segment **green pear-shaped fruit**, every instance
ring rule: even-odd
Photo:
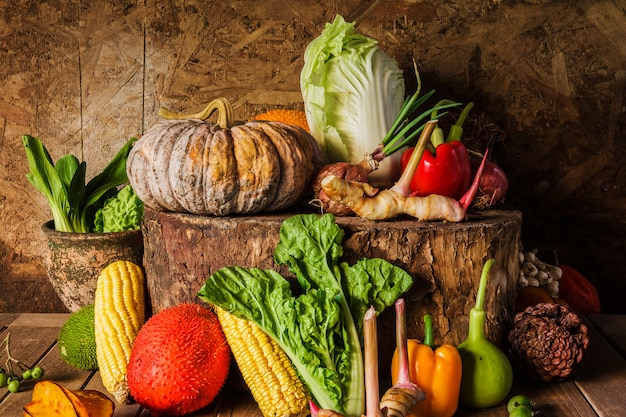
[[[507,356],[495,345],[485,338],[485,324],[486,314],[483,307],[486,287],[490,269],[495,260],[491,259],[485,263],[482,272],[475,307],[471,309],[469,316],[469,327],[467,339],[457,347],[462,359],[462,376],[459,400],[462,405],[469,408],[488,408],[496,405],[505,399],[511,388],[513,380],[513,373],[511,364]]]

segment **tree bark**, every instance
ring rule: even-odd
[[[414,219],[374,222],[355,217],[337,217],[336,222],[345,231],[343,260],[353,265],[359,258],[382,258],[404,269],[414,278],[414,285],[404,296],[407,308],[408,337],[423,339],[423,315],[432,315],[436,343],[459,344],[467,335],[469,310],[473,307],[482,268],[487,259],[495,258],[487,289],[485,307],[487,314],[486,335],[497,344],[503,346],[513,314],[519,265],[520,240],[522,215],[519,211],[511,209],[472,211],[467,221],[458,223],[436,222],[421,222]],[[281,222],[291,214],[258,215],[245,217],[211,217],[162,212],[146,209],[144,224],[144,259],[150,303],[153,313],[182,302],[201,302],[195,294],[214,271],[227,266],[255,267],[276,270],[288,279],[294,279],[288,270],[275,264],[273,258],[274,250],[278,242]],[[379,321],[381,372],[385,372],[395,345],[394,331],[395,312],[390,308],[381,314]]]

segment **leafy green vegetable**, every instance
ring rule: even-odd
[[[126,162],[130,149],[137,138],[131,138],[118,152],[101,173],[85,184],[86,162],[80,162],[73,154],[60,157],[55,166],[49,153],[40,140],[29,135],[23,135],[22,140],[27,157],[30,170],[26,175],[31,184],[36,188],[47,198],[52,214],[56,231],[84,233],[92,231],[95,212],[101,207],[107,199],[115,195],[118,186],[128,182],[126,171]]]
[[[346,23],[342,16],[337,15],[332,23],[327,23],[321,34],[307,45],[304,56],[304,65],[300,77],[300,84],[309,126],[312,136],[316,138],[326,155],[328,162],[344,161],[358,164],[364,155],[373,151],[390,129],[404,102],[405,85],[402,72],[395,60],[382,51],[377,41],[355,32],[354,23]]]
[[[287,265],[295,275],[302,291],[295,295],[288,281],[275,271],[255,268],[229,267],[218,270],[210,276],[197,294],[200,299],[218,306],[235,315],[254,322],[279,344],[290,358],[315,400],[322,408],[331,409],[346,415],[359,417],[363,414],[365,401],[362,341],[362,324],[365,311],[372,305],[379,313],[391,304],[412,285],[412,278],[408,273],[382,259],[362,259],[352,266],[342,261],[344,232],[336,223],[333,215],[298,214],[285,220],[280,227],[280,239],[273,256],[278,265]]]
[[[103,206],[95,213],[94,228],[94,232],[117,232],[129,230],[136,230],[140,228],[143,217],[144,209],[143,201],[137,196],[131,185],[130,184],[118,191],[117,195],[106,200]]]

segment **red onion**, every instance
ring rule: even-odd
[[[506,195],[508,191],[509,182],[506,173],[496,163],[486,160],[484,170],[480,180],[479,187],[473,205],[478,208],[484,209],[492,206],[499,202],[504,201]],[[471,162],[473,173],[475,173],[482,160],[473,158]]]

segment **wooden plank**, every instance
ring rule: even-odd
[[[0,330],[2,330],[10,325],[19,315],[20,314],[14,313],[4,313],[0,314]]]
[[[626,316],[612,315],[590,317],[591,344],[588,355],[572,380],[560,383],[543,383],[517,376],[510,395],[525,393],[536,402],[541,415],[564,415],[576,417],[605,417],[621,415],[626,406],[626,400],[623,389],[626,385],[626,360],[613,346],[616,340],[618,345],[622,343]],[[40,364],[45,370],[45,378],[55,381],[70,389],[88,388],[106,392],[97,372],[81,371],[69,366],[61,359],[56,346],[56,338],[66,315],[51,315],[47,318],[43,315],[27,314],[17,318],[0,334],[2,338],[11,333],[10,346],[12,355],[30,365]],[[260,410],[248,392],[226,386],[214,402],[207,407],[190,415],[194,417],[262,417]],[[0,415],[20,415],[23,405],[30,401],[34,381],[26,381],[20,393],[8,394],[5,390],[0,398]],[[498,417],[506,415],[505,402],[499,406],[484,410],[471,410],[460,408],[455,415],[459,417]],[[116,404],[115,417],[150,416],[146,410],[141,410],[139,405],[123,406]],[[10,320],[16,315],[1,314],[0,322]]]
[[[600,331],[608,340],[612,342],[617,349],[621,352],[622,356],[626,357],[626,319],[624,315],[608,314],[590,315],[590,320],[598,326]]]
[[[575,383],[570,381],[559,383],[547,383],[535,381],[525,378],[516,376],[514,383],[509,396],[502,404],[488,409],[478,410],[472,410],[460,407],[455,416],[458,417],[500,417],[508,415],[506,408],[506,404],[509,398],[518,394],[524,394],[529,396],[536,404],[536,408],[542,416],[594,417],[598,417],[596,413],[589,405],[578,389]]]
[[[589,325],[591,340],[588,355],[583,361],[575,377],[576,384],[600,417],[611,417],[623,415],[626,405],[626,361],[594,325]],[[614,327],[623,329],[626,324],[626,320],[623,315],[620,320],[621,324]]]
[[[55,313],[51,314],[39,313],[23,313],[16,318],[11,325],[13,327],[17,326],[24,327],[54,327],[60,329],[69,317],[69,314],[65,313]]]
[[[244,391],[225,387],[211,404],[204,408],[188,416],[192,417],[263,417],[261,412],[256,403],[249,393]],[[147,417],[151,416],[149,411],[137,404],[125,405],[115,402],[115,408],[114,417]],[[97,371],[89,380],[85,386],[86,389],[94,389],[104,393],[110,398],[114,400],[104,387]]]
[[[108,396],[112,400],[114,401],[115,406],[114,417],[138,417],[143,415],[148,416],[149,412],[141,413],[141,406],[137,404],[125,405],[119,403],[115,399],[107,390],[104,386],[99,372],[95,372],[93,376],[89,379],[84,387],[85,389],[96,390],[101,392]]]
[[[249,392],[238,390],[225,390],[209,409],[213,413],[206,416],[217,417],[225,416],[238,417],[264,417],[257,404]]]
[[[132,136],[136,136],[142,133],[143,116],[144,52],[144,39],[143,22],[148,11],[136,1],[123,4],[109,2],[95,3],[83,3],[81,31],[76,32],[80,48],[81,110],[82,151],[87,162],[87,172],[89,178],[102,170],[123,144]],[[108,140],[102,140],[103,136],[109,136]]]
[[[30,366],[41,365],[44,370],[44,378],[60,383],[64,386],[73,389],[80,388],[85,379],[89,376],[91,372],[78,370],[66,364],[60,357],[56,348],[56,341],[60,327],[46,326],[37,327],[12,325],[4,335],[10,331],[10,349],[12,356]],[[13,394],[3,391],[4,395],[0,404],[0,415],[7,416],[15,416],[22,415],[22,407],[31,400],[32,388],[36,381],[32,380],[23,382],[21,391]]]

